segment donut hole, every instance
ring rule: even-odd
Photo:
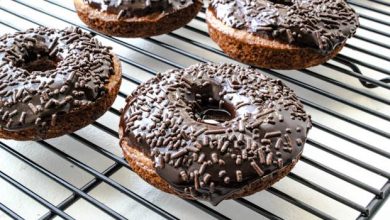
[[[231,120],[236,117],[235,116],[235,112],[233,106],[225,102],[222,103],[224,104],[220,104],[220,101],[210,96],[205,96],[207,97],[202,97],[202,99],[197,101],[199,107],[195,109],[195,110],[194,114],[198,121],[209,124],[218,124]]]
[[[23,56],[23,59],[16,65],[20,68],[27,70],[28,72],[32,72],[37,71],[43,72],[56,69],[58,64],[62,59],[60,57],[56,56],[50,56],[48,52],[48,49],[44,47],[34,47],[36,48],[31,48],[27,49]]]

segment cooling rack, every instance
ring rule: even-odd
[[[160,192],[147,184],[134,174],[122,157],[118,144],[117,128],[120,108],[124,105],[124,98],[142,82],[165,70],[184,67],[199,62],[236,62],[224,55],[208,36],[203,9],[193,21],[184,27],[166,35],[143,39],[112,38],[93,31],[80,22],[74,10],[71,0],[32,1],[28,0],[0,0],[0,35],[41,25],[60,28],[74,25],[90,32],[105,44],[112,46],[121,59],[123,67],[123,83],[118,97],[111,109],[93,124],[72,134],[51,140],[34,142],[21,142],[0,140],[0,219],[137,219],[237,219],[241,218],[248,219],[390,219],[390,202],[386,201],[390,193],[390,91],[390,2],[386,0],[350,0],[349,2],[360,15],[361,27],[338,56],[323,65],[299,71],[278,71],[261,69],[266,75],[281,79],[296,91],[309,113],[313,116],[314,122],[301,160],[293,171],[285,178],[267,190],[248,197],[223,202],[216,208],[205,202],[185,200]]]

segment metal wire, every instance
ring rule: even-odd
[[[36,201],[58,215],[59,216],[65,219],[73,219],[73,218],[63,211],[40,196],[24,186],[15,180],[11,177],[1,171],[0,172],[0,178],[4,180],[27,195],[29,196]]]
[[[12,210],[6,206],[4,204],[0,203],[0,210],[7,214],[10,217],[14,219],[20,220],[24,219]]]
[[[79,160],[62,151],[45,141],[37,141],[38,144],[95,177],[95,178],[80,188],[78,188],[16,151],[10,146],[0,142],[0,148],[71,191],[73,194],[57,205],[52,204],[15,180],[0,170],[0,178],[4,180],[50,210],[42,219],[49,219],[59,216],[65,219],[73,219],[64,211],[81,198],[113,217],[117,219],[126,219],[122,215],[112,209],[91,196],[88,193],[103,182],[166,219],[178,219],[173,215],[166,211],[110,178],[114,174],[121,168],[131,169],[125,160],[108,151],[77,134],[73,133],[68,136],[114,162],[114,164],[101,173]],[[302,155],[301,161],[366,191],[375,196],[366,207],[323,187],[292,172],[287,176],[297,182],[361,213],[358,219],[366,219],[372,217],[390,195],[390,173],[346,154],[333,149],[309,137],[307,143],[312,146],[381,176],[389,180],[382,188],[378,189],[355,179],[326,165]],[[327,62],[324,66],[334,71],[356,78],[367,88],[374,88],[378,87],[388,90],[390,79],[386,78],[378,80],[364,75],[358,65],[389,75],[390,71],[370,63],[340,54],[333,61],[345,65],[348,69]],[[386,121],[390,121],[390,116],[328,92],[320,88],[306,83],[272,70],[260,69],[264,72],[277,77],[318,94]],[[305,105],[386,138],[390,138],[390,134],[386,131],[377,128],[308,100],[303,97],[299,97]],[[311,70],[300,70],[305,74],[315,78],[384,104],[390,104],[390,100],[386,97],[380,96],[370,92],[330,78]],[[349,136],[314,120],[313,126],[319,129],[384,157],[390,160],[390,154],[386,151],[370,145],[361,140]],[[83,29],[127,48],[171,66],[180,68],[182,66],[176,62],[116,38],[108,37],[83,26]],[[275,188],[271,187],[266,191],[316,216],[325,219],[334,219],[334,217]],[[146,41],[200,62],[209,62],[204,58],[193,54],[154,38],[147,38]],[[234,200],[236,203],[244,206],[270,219],[282,219],[277,215],[244,198]],[[168,33],[169,36],[220,56],[229,58],[219,50],[175,33]],[[229,219],[227,216],[197,201],[185,200],[190,204],[218,219]],[[77,25],[68,20],[24,2],[15,1],[19,4],[56,19],[72,25]],[[154,75],[155,71],[149,67],[119,55],[121,61],[148,73]],[[362,48],[347,44],[349,48],[389,62],[390,57]],[[389,12],[354,1],[349,1],[352,5],[389,16]],[[96,121],[93,126],[117,138],[118,132]],[[0,203],[0,210],[13,219],[22,219],[15,211]],[[384,48],[389,49],[389,45],[376,41],[364,36],[357,35],[356,38]],[[0,9],[36,25],[41,25],[32,19],[23,17],[14,11],[0,7]],[[390,38],[390,34],[384,31],[362,25],[361,28]],[[390,23],[362,13],[362,18],[385,25],[390,26]],[[123,79],[135,84],[139,85],[142,81],[127,73],[123,73]],[[207,36],[207,33],[186,24],[185,29]],[[57,7],[74,12],[74,10],[52,1],[47,1]],[[388,2],[380,0],[372,0],[373,2],[387,6],[390,6]],[[108,111],[117,116],[121,113],[118,109],[112,108]],[[16,28],[0,20],[0,24],[16,29]],[[128,94],[120,92],[118,96],[125,98]],[[197,17],[198,21],[205,22],[203,18]]]

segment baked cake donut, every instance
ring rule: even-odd
[[[148,37],[168,33],[183,26],[192,20],[200,10],[203,3],[199,0],[103,0],[73,0],[80,19],[90,27],[104,34],[121,37]]]
[[[215,205],[223,200],[247,196],[268,187],[286,175],[294,167],[301,155],[311,123],[310,116],[306,114],[301,103],[293,92],[279,80],[270,79],[253,69],[231,64],[197,64],[185,69],[177,69],[165,72],[140,85],[127,99],[127,103],[121,116],[119,129],[120,141],[125,157],[134,171],[150,184],[161,190],[184,198],[206,200]]]
[[[357,13],[343,0],[228,0],[212,0],[207,10],[206,15],[210,37],[216,42],[227,55],[241,62],[265,68],[282,69],[302,69],[320,64],[335,56],[343,47],[347,39],[354,34],[359,24]]]
[[[3,35],[0,40],[0,138],[20,140],[37,140],[55,137],[75,131],[91,123],[107,111],[115,99],[118,92],[121,80],[121,69],[119,60],[111,52],[111,48],[104,46],[89,34],[84,32],[77,28],[69,28],[62,30],[40,27],[35,29],[30,29],[24,32]]]

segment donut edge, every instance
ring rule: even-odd
[[[128,37],[132,38],[141,37],[149,37],[168,33],[181,27],[187,24],[195,17],[202,7],[203,3],[197,0],[194,0],[194,4],[187,7],[166,15],[161,14],[157,16],[144,16],[137,18],[131,18],[120,20],[118,20],[116,16],[104,12],[100,12],[90,6],[83,3],[82,0],[74,0],[74,4],[78,15],[81,20],[91,28],[99,32],[109,35],[119,37]]]
[[[318,65],[324,63],[328,60],[336,56],[345,44],[345,42],[338,46],[327,55],[323,55],[310,48],[301,47],[284,43],[274,40],[267,39],[262,37],[253,35],[244,30],[240,30],[229,27],[224,24],[216,17],[213,9],[209,7],[206,12],[206,22],[207,20],[209,34],[212,40],[217,43],[222,50],[229,56],[234,59],[244,63],[264,68],[275,69],[302,69]]]
[[[118,58],[115,54],[111,53],[113,57],[114,73],[109,79],[109,83],[104,87],[107,89],[107,93],[91,105],[82,108],[74,109],[72,111],[57,117],[56,124],[53,126],[50,125],[44,128],[32,127],[24,130],[16,131],[9,131],[0,128],[0,138],[7,139],[11,139],[20,141],[41,140],[53,138],[68,134],[80,129],[92,123],[106,112],[114,102],[117,96],[121,82],[122,71],[120,62]]]
[[[156,188],[166,193],[172,194],[180,197],[186,199],[196,200],[197,199],[188,194],[178,192],[173,189],[168,182],[167,182],[158,175],[153,165],[153,161],[143,153],[134,147],[128,145],[127,141],[123,137],[123,129],[121,126],[119,130],[120,138],[120,145],[126,160],[133,171],[145,181]],[[302,152],[297,156],[293,162],[288,165],[281,168],[253,182],[248,184],[240,190],[236,191],[224,200],[235,199],[251,195],[255,193],[263,190],[268,188],[280,180],[288,174],[293,168],[299,160],[301,156]]]

